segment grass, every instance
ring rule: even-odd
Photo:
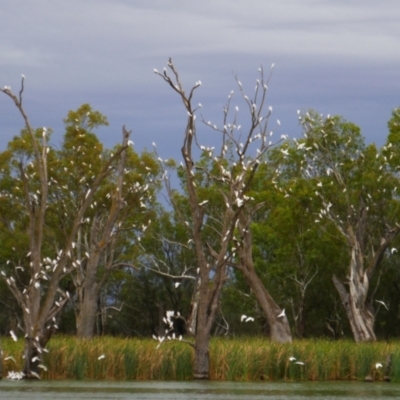
[[[210,379],[235,381],[282,380],[298,381],[307,380],[362,380],[369,374],[378,380],[383,378],[384,370],[375,370],[375,363],[379,362],[384,363],[387,356],[393,353],[391,376],[391,381],[400,382],[400,341],[381,342],[358,344],[351,341],[305,340],[295,341],[291,344],[270,343],[266,338],[242,338],[238,339],[214,338],[210,345]],[[126,339],[110,337],[101,337],[90,340],[81,340],[71,336],[59,336],[53,338],[48,345],[49,353],[43,355],[43,362],[49,370],[42,372],[42,379],[94,379],[117,380],[191,380],[193,372],[193,349],[186,344],[177,341],[164,343],[157,350],[157,341],[150,339]],[[21,370],[23,366],[23,341],[14,342],[9,338],[4,338],[2,342],[4,353],[3,361],[3,374],[6,375],[9,370]],[[299,365],[289,361],[292,356],[306,365]],[[7,356],[13,356],[16,361],[8,360],[4,360]],[[104,354],[105,358],[97,359]]]

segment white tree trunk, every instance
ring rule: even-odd
[[[367,297],[369,286],[369,279],[366,271],[362,268],[362,255],[358,246],[354,245],[352,249],[349,269],[350,273],[349,280],[349,287],[348,291],[340,280],[334,274],[333,281],[339,294],[347,315],[355,341],[359,342],[376,340],[376,336],[374,332],[374,326],[375,318],[372,306],[367,301]]]

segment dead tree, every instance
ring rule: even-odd
[[[236,106],[231,122],[231,103],[233,92],[229,95],[228,103],[224,108],[223,124],[220,128],[210,122],[205,124],[221,135],[221,144],[217,155],[214,148],[200,145],[196,128],[196,112],[200,106],[193,106],[193,96],[196,89],[201,85],[201,81],[196,82],[187,95],[180,81],[178,73],[170,58],[167,69],[162,73],[155,71],[180,97],[188,116],[181,151],[183,158],[182,170],[189,212],[188,220],[176,200],[176,193],[172,190],[167,175],[166,184],[169,197],[176,213],[186,225],[193,244],[199,281],[196,310],[196,316],[194,375],[195,379],[207,379],[209,375],[209,342],[219,303],[220,294],[227,277],[227,270],[237,257],[233,241],[246,205],[254,200],[248,195],[260,162],[264,162],[264,155],[273,144],[268,140],[271,133],[267,127],[272,108],[265,111],[267,84],[264,80],[263,72],[260,67],[260,77],[257,81],[254,98],[250,99],[243,93],[241,81],[237,80],[240,92],[249,109],[250,125],[247,133],[243,134],[237,120],[239,110]],[[207,189],[218,191],[217,206],[207,198]],[[202,153],[202,162],[196,162],[196,152]],[[245,244],[246,252],[252,252]],[[245,237],[238,239],[244,244]],[[213,237],[208,236],[213,231]]]

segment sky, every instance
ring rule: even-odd
[[[63,120],[69,111],[86,102],[109,118],[110,126],[97,131],[100,138],[108,148],[120,142],[122,125],[133,131],[132,138],[138,151],[152,148],[152,142],[156,142],[158,153],[164,158],[179,156],[186,119],[186,113],[177,95],[153,70],[163,70],[171,56],[187,91],[200,79],[203,85],[195,93],[195,101],[204,105],[198,114],[218,125],[222,120],[222,109],[231,90],[237,91],[235,76],[243,83],[244,91],[252,96],[260,65],[269,74],[274,63],[266,102],[273,107],[273,118],[281,121],[276,133],[298,138],[301,133],[297,120],[297,110],[306,111],[312,108],[323,114],[340,115],[359,126],[367,142],[383,145],[387,135],[387,123],[393,109],[400,105],[400,2],[396,0],[255,0],[249,1],[227,0],[148,0],[144,1],[126,0],[32,0],[16,1],[0,0],[0,86],[10,86],[14,92],[19,90],[21,74],[25,74],[24,106],[34,127],[46,126],[54,129],[53,144],[60,145],[63,132]],[[0,92],[0,150],[23,127],[22,121],[10,100]],[[204,129],[203,145],[213,141],[212,133]],[[239,116],[244,122],[248,116],[242,106]],[[233,99],[240,103],[239,96]]]

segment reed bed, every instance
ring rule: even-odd
[[[251,381],[264,380],[269,381],[288,380],[292,381],[317,380],[363,380],[368,374],[375,380],[382,380],[385,372],[385,360],[389,354],[393,354],[390,378],[394,382],[400,382],[400,341],[381,342],[358,344],[351,341],[307,340],[295,341],[290,344],[271,343],[264,338],[252,338],[235,339],[221,338],[212,339],[210,346],[210,380]],[[49,353],[43,355],[43,363],[49,369],[42,372],[42,379],[93,379],[116,380],[191,380],[193,373],[193,349],[185,343],[174,341],[166,341],[157,349],[157,341],[150,339],[126,339],[111,337],[101,337],[90,340],[77,339],[71,336],[55,336],[48,344]],[[21,370],[23,365],[23,341],[14,342],[8,338],[2,340],[4,353],[3,360],[3,375],[10,370]],[[383,368],[376,369],[375,364],[379,362],[384,364]],[[297,361],[290,361],[289,357],[295,357]],[[9,356],[13,356],[15,363],[12,359],[5,360]],[[300,360],[304,365],[296,364]]]

